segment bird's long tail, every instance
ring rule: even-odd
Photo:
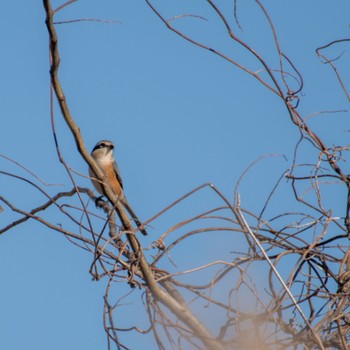
[[[140,231],[143,235],[147,235],[147,233],[145,229],[144,229],[142,224],[133,210],[130,206],[126,199],[122,202],[125,208],[128,212],[134,221],[135,223],[138,227]]]

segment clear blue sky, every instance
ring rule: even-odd
[[[122,174],[128,199],[142,219],[147,219],[179,197],[204,182],[212,182],[231,200],[238,177],[252,161],[265,154],[283,154],[287,159],[273,157],[261,162],[244,181],[240,190],[244,207],[259,211],[277,179],[291,164],[295,144],[300,134],[292,125],[282,103],[254,79],[211,53],[194,46],[169,31],[143,1],[99,1],[85,0],[73,4],[58,15],[57,20],[93,18],[119,21],[115,24],[83,22],[57,26],[60,43],[61,60],[60,77],[73,115],[90,150],[99,139],[110,139],[117,145],[116,155]],[[92,256],[68,242],[63,236],[31,221],[0,236],[1,275],[0,310],[0,348],[8,350],[106,349],[106,338],[102,323],[104,282],[92,282],[88,272]],[[44,188],[51,194],[73,188],[57,158],[50,126],[48,36],[44,21],[45,16],[41,1],[6,1],[0,12],[1,28],[0,82],[1,144],[0,153],[17,161],[54,186]],[[350,1],[280,1],[269,2],[267,8],[276,27],[280,44],[302,73],[305,83],[300,109],[304,116],[320,111],[348,109],[348,103],[330,69],[321,64],[315,53],[316,48],[335,39],[350,37]],[[239,59],[253,69],[262,69],[257,63],[237,49],[237,45],[227,40],[225,29],[211,12],[205,1],[192,1],[187,5],[180,1],[167,1],[162,10],[166,18],[187,12],[205,17],[208,21],[195,18],[182,18],[179,25],[194,37]],[[268,27],[254,2],[238,1],[238,15],[243,31],[236,31],[278,68]],[[316,117],[312,124],[329,145],[347,143],[349,126],[349,112]],[[1,195],[25,210],[41,204],[46,199],[26,184],[2,175],[0,185]],[[75,149],[73,140],[56,107],[56,124],[60,147],[67,163],[78,173],[87,174],[86,165]],[[175,213],[153,224],[148,244],[178,219]],[[349,46],[344,45],[333,52],[334,58],[343,52],[340,64],[349,87]],[[127,341],[132,349],[152,348],[152,339],[136,337]],[[0,170],[28,176],[23,170],[0,158]],[[185,203],[182,215],[208,197],[213,198],[206,194]],[[1,227],[18,217],[7,208],[0,216]],[[65,225],[64,219],[50,210],[44,216],[53,223]],[[335,191],[329,201],[333,206],[344,193]],[[88,180],[77,176],[78,185],[91,187]],[[114,293],[122,295],[127,290],[120,286]],[[275,202],[271,212],[278,211],[280,204]],[[120,318],[135,316],[121,312]],[[305,149],[305,160],[312,156]],[[63,2],[55,1],[54,7]]]

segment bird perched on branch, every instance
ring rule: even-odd
[[[108,182],[113,192],[118,199],[130,215],[140,230],[143,235],[147,235],[147,232],[143,229],[140,221],[130,206],[124,194],[123,189],[123,185],[119,170],[116,162],[114,158],[114,146],[112,142],[105,140],[103,140],[98,142],[92,150],[91,155],[101,169],[105,176],[105,181],[109,181]],[[94,173],[90,167],[89,172],[92,183],[95,188],[102,196],[105,195],[103,187],[101,183],[97,179]]]

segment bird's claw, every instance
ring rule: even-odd
[[[95,206],[97,207],[101,207],[105,201],[103,200],[103,196],[100,196],[96,198],[95,201]]]

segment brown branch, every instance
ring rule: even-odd
[[[43,211],[53,204],[58,205],[57,202],[59,198],[73,196],[77,192],[75,188],[68,192],[61,192],[57,194],[51,198],[45,203],[33,209],[29,212],[29,215],[24,216],[24,217],[13,222],[0,230],[0,234],[1,234],[18,225],[26,221],[32,217],[32,215],[33,215],[41,211]],[[84,193],[90,193],[90,195],[94,196],[91,190],[83,188],[78,188],[80,192]]]
[[[341,39],[335,40],[323,46],[317,48],[316,51],[317,55],[325,60],[326,61],[322,63],[328,64],[331,66],[337,78],[348,101],[350,102],[350,95],[347,90],[343,81],[336,67],[333,63],[334,60],[332,60],[328,58],[323,54],[320,52],[327,48],[339,43],[345,42],[349,42],[350,40],[350,39],[346,38],[347,39]]]
[[[122,205],[111,189],[108,183],[104,183],[104,175],[101,170],[92,158],[86,149],[79,129],[70,113],[64,93],[58,77],[58,70],[60,62],[58,47],[58,38],[54,27],[53,20],[54,11],[53,11],[49,0],[43,0],[44,6],[46,13],[46,23],[50,39],[50,53],[52,62],[50,71],[52,84],[63,116],[74,137],[79,152],[94,172],[97,178],[103,185],[105,194],[115,208],[126,230],[132,232],[134,231],[131,223],[124,210]],[[203,324],[193,315],[189,308],[184,306],[159,287],[155,280],[153,273],[144,256],[139,242],[135,235],[126,233],[128,240],[134,252],[138,257],[141,271],[146,284],[155,300],[159,301],[164,305],[192,330],[201,341],[210,349],[224,349],[220,342],[214,339],[213,337]]]

